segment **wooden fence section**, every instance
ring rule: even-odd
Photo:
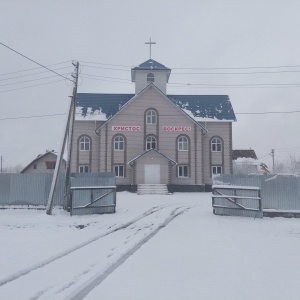
[[[262,205],[261,204],[260,187],[243,186],[223,185],[213,185],[212,190],[212,199],[213,213],[217,215],[240,216],[259,218],[263,217]]]

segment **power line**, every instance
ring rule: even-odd
[[[239,70],[258,69],[267,69],[286,68],[300,68],[300,64],[296,65],[289,65],[269,66],[259,66],[239,67],[174,67],[171,69],[176,70],[174,69],[183,70]],[[100,65],[121,67],[128,68],[132,68],[135,66],[124,65],[110,64],[98,62],[91,62],[81,61],[81,63],[93,64]]]
[[[11,117],[9,118],[4,118],[0,119],[0,121],[7,120],[24,119],[36,118],[45,117],[59,116],[66,115],[65,113],[61,113],[59,114],[39,115],[31,116]],[[237,114],[247,114],[251,115],[260,114],[264,114],[281,113],[299,113],[300,111],[294,111],[290,112],[271,112],[253,113],[234,113]],[[295,147],[293,148],[284,148],[276,149],[274,150],[281,151],[289,151],[287,150],[280,150],[283,149],[300,149],[300,147]],[[81,113],[76,113],[76,115],[81,115]],[[169,116],[167,115],[161,115],[164,116]],[[126,115],[128,114],[123,114]]]
[[[17,82],[13,83],[0,84],[0,86],[14,85],[17,84],[30,82],[35,81],[47,79],[52,78],[57,76],[53,75],[51,76],[50,76],[39,78],[33,79],[22,81]],[[66,74],[68,74],[67,72]]]
[[[41,64],[26,56],[15,50],[4,44],[0,42],[1,45],[16,53],[21,56],[27,59],[44,68],[51,72],[72,82],[73,84],[73,80],[70,79],[56,72]]]
[[[296,87],[300,87],[300,83],[291,84],[279,83],[270,83],[248,84],[212,84],[204,83],[200,84],[196,83],[182,83],[176,82],[178,83],[169,83],[167,84],[171,86],[174,85],[173,87],[180,87],[187,86],[195,88],[224,88],[228,87],[233,88],[272,88],[276,87],[285,88]],[[123,83],[131,83],[131,81],[127,79],[120,78],[114,77],[109,77],[90,74],[83,73],[80,75],[84,78],[102,81],[113,82],[115,82],[111,80],[115,80],[128,81]],[[106,79],[110,79],[110,80],[106,80]]]
[[[46,73],[49,71],[41,71],[43,72],[38,72],[30,74],[28,74],[17,76],[12,77],[8,78],[0,79],[0,81],[4,81],[20,78],[25,77],[32,76],[40,74]],[[65,68],[69,68],[72,66],[68,66],[66,67],[57,68],[54,70],[67,69]]]
[[[35,70],[40,69],[40,67],[35,67],[37,68],[33,68],[22,70],[17,71],[6,73],[4,73],[0,74],[0,76],[4,76],[17,73],[25,72]],[[48,65],[48,66],[52,66],[56,65],[63,64],[71,62],[72,61],[64,61],[66,62],[62,62]]]
[[[188,72],[173,72],[172,75],[244,75],[263,74],[268,74],[287,73],[300,73],[300,70],[282,70],[278,71],[264,71],[246,72],[192,72],[194,73]]]
[[[252,112],[246,113],[248,112],[234,113],[237,114],[252,115],[258,115],[273,114],[287,114],[296,113],[300,113],[300,111],[274,111],[272,112]]]
[[[24,119],[36,118],[45,117],[59,116],[66,115],[66,113],[61,113],[59,114],[55,114],[41,115],[29,116],[17,117],[13,117],[0,119],[0,121],[9,120]]]
[[[50,82],[38,84],[25,87],[11,89],[2,91],[0,91],[0,93],[8,92],[18,90],[25,89],[38,86],[45,85],[58,82],[65,81],[64,79],[59,79],[61,80],[58,80]]]

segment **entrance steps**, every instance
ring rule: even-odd
[[[138,184],[137,189],[137,194],[139,195],[152,194],[167,195],[171,194],[169,192],[166,184]]]

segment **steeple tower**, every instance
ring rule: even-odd
[[[149,84],[152,83],[164,93],[166,94],[166,86],[168,82],[171,71],[172,70],[168,68],[154,60],[150,58],[150,59],[136,67],[131,69],[131,74],[132,82],[135,82],[135,93],[138,94],[142,90]]]

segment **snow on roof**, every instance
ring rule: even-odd
[[[166,95],[170,101],[185,112],[196,121],[200,121],[204,122],[211,121],[224,121],[228,122],[237,121],[230,101],[228,95]],[[129,100],[135,96],[134,94],[100,94],[78,93],[77,96],[77,104],[76,119],[87,120],[95,119],[104,121],[115,115]]]
[[[238,149],[240,150],[232,150],[232,158],[233,160],[237,160],[239,158],[251,158],[255,160],[257,160],[257,157],[255,151],[252,149],[242,150]]]
[[[76,107],[76,111],[75,120],[91,120],[102,121],[106,121],[107,119],[106,114],[102,112],[101,108],[93,110],[91,106],[85,109],[84,107],[77,106],[79,107]],[[82,112],[85,111],[85,113]]]

